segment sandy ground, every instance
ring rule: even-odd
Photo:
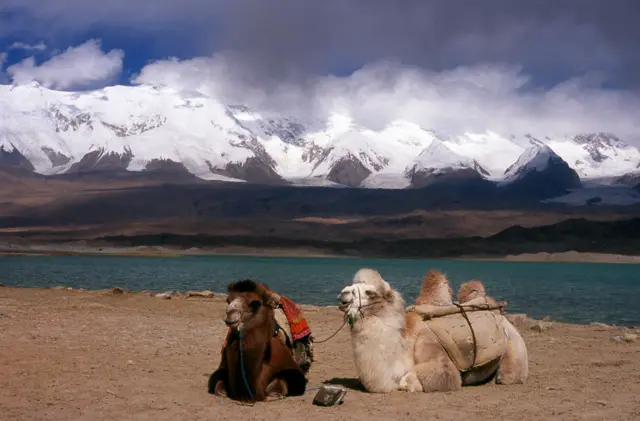
[[[248,407],[207,394],[207,378],[219,363],[219,352],[225,330],[222,320],[224,306],[222,297],[195,299],[176,298],[163,300],[142,294],[36,289],[0,288],[0,417],[3,421],[34,420],[248,420],[426,420],[496,419],[509,420],[640,420],[640,343],[614,342],[611,337],[625,333],[624,329],[604,326],[582,326],[553,323],[551,329],[540,332],[521,327],[530,352],[530,378],[526,385],[510,386],[486,385],[466,388],[459,392],[427,394],[398,392],[384,395],[366,393],[359,390],[351,354],[349,333],[346,327],[327,343],[316,345],[316,361],[311,369],[309,388],[315,387],[326,381],[340,382],[350,387],[343,405],[329,408],[312,406],[315,390],[301,396]],[[341,314],[335,307],[321,308],[302,306],[317,339],[327,338],[341,323]]]

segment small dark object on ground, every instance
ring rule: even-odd
[[[315,396],[313,400],[313,405],[323,406],[327,407],[342,404],[345,396],[347,392],[346,388],[340,386],[330,385],[323,385],[318,391]]]

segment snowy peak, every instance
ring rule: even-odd
[[[412,164],[405,169],[405,178],[410,181],[410,185],[417,188],[424,187],[438,182],[449,181],[459,182],[470,181],[482,181],[489,173],[475,160],[461,156],[450,149],[446,145],[442,140],[435,138],[428,147],[421,152]]]
[[[581,134],[561,140],[552,140],[547,143],[574,169],[585,179],[621,176],[636,169],[640,163],[640,150],[626,143],[613,134],[600,132]]]
[[[552,197],[564,194],[571,190],[581,187],[581,182],[577,173],[559,156],[549,147],[549,146],[536,144],[526,149],[520,156],[516,162],[505,171],[505,181],[500,185],[518,196],[544,198]]]
[[[510,181],[521,177],[532,171],[537,172],[542,172],[546,170],[554,158],[561,160],[561,158],[549,147],[545,145],[535,144],[526,149],[519,157],[517,161],[505,170],[505,180]]]
[[[619,150],[629,148],[628,144],[622,141],[616,136],[610,133],[601,133],[591,133],[578,135],[573,138],[574,142],[580,145],[588,152],[593,161],[600,163],[619,154]]]
[[[619,139],[618,137],[611,133],[601,132],[596,133],[591,133],[581,134],[574,137],[574,141],[579,144],[586,145],[591,145],[601,147],[622,148],[626,148],[630,146],[627,143]]]
[[[426,171],[435,172],[449,170],[472,169],[484,175],[490,174],[475,160],[464,157],[456,153],[446,146],[444,142],[437,138],[434,138],[431,144],[420,153],[411,167],[406,170],[415,172]]]
[[[244,105],[237,105],[229,105],[227,114],[236,121],[238,125],[266,139],[273,137],[277,137],[286,143],[298,146],[302,146],[304,142],[303,136],[307,129],[303,123],[295,119],[286,117],[264,116],[248,107]]]

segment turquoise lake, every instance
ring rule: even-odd
[[[549,315],[555,320],[578,323],[600,322],[629,326],[640,326],[640,266],[629,264],[549,263],[441,260],[305,258],[226,256],[152,257],[75,256],[1,256],[0,261],[0,282],[8,286],[34,287],[69,286],[74,288],[101,289],[118,286],[134,290],[210,290],[224,293],[229,282],[248,278],[267,283],[271,288],[301,304],[337,305],[336,298],[341,288],[350,282],[354,273],[363,266],[377,269],[393,287],[400,291],[407,302],[414,300],[420,288],[422,277],[431,267],[447,273],[455,292],[460,283],[475,278],[483,281],[489,294],[499,299],[508,301],[507,311],[511,313],[526,313],[537,319]]]

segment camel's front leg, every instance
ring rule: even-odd
[[[222,369],[218,369],[210,376],[208,384],[208,393],[213,394],[220,396],[227,396],[227,392],[224,380],[227,376],[226,370]]]
[[[283,397],[288,395],[288,388],[287,384],[285,380],[280,378],[273,378],[266,388],[266,395],[269,397]]]
[[[226,397],[227,395],[226,387],[225,386],[223,381],[221,380],[219,380],[216,384],[214,388],[214,394],[218,396]]]
[[[432,337],[424,336],[418,340],[416,347],[415,355],[417,363],[413,368],[422,387],[422,392],[436,392],[457,391],[462,389],[462,381],[460,373],[443,348]]]
[[[419,392],[423,391],[422,385],[419,380],[417,375],[414,371],[410,371],[401,378],[399,382],[399,386],[398,390],[402,391],[413,392]]]
[[[422,392],[438,392],[457,391],[462,389],[462,383],[460,373],[452,362],[446,358],[442,358],[417,365],[415,368],[417,376],[422,386]]]

